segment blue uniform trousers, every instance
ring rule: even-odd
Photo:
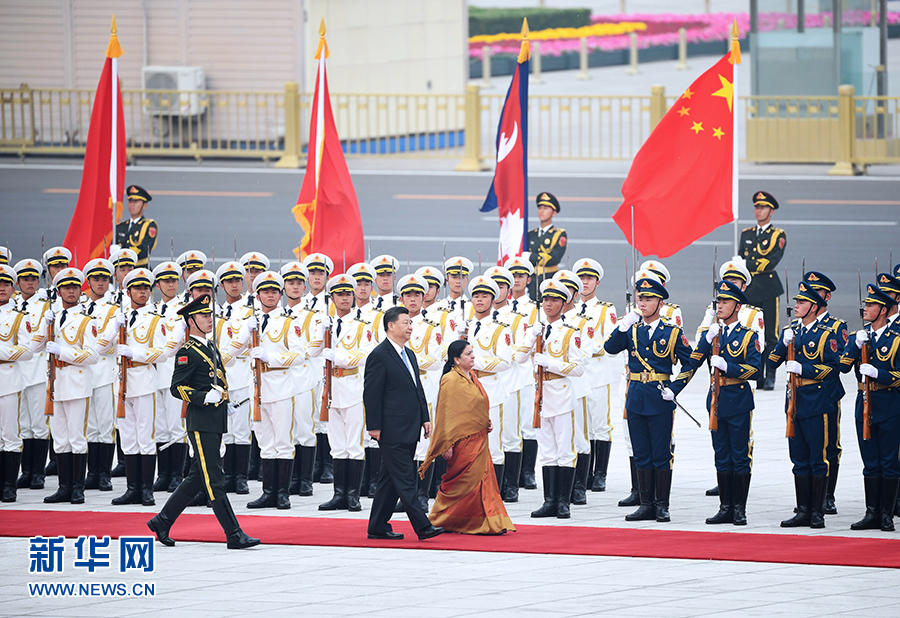
[[[651,415],[645,415],[628,412],[627,419],[632,445],[636,469],[672,469],[674,458],[672,450],[672,431],[674,419],[674,411]]]
[[[863,440],[863,421],[858,417],[856,421],[857,435],[860,452],[864,464],[863,475],[867,477],[874,477],[895,478],[900,477],[900,453],[900,418],[896,416],[879,421],[872,419],[871,428],[871,440]]]
[[[750,474],[752,463],[752,451],[750,443],[752,412],[726,417],[718,416],[718,430],[710,432],[715,455],[715,465],[718,472],[732,472],[740,474]]]
[[[790,457],[793,463],[793,474],[800,476],[828,476],[828,464],[826,454],[826,446],[828,442],[828,423],[827,414],[795,419],[795,436],[788,439]]]

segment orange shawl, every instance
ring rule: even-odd
[[[434,460],[462,440],[480,432],[486,432],[489,424],[489,402],[486,392],[473,372],[466,374],[456,366],[442,377],[436,409],[434,428],[430,441],[429,449],[425,459],[419,470],[420,477],[424,479],[424,473]]]

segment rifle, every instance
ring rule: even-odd
[[[54,413],[53,401],[55,394],[55,378],[57,363],[53,356],[48,353],[47,386],[46,393],[44,414],[51,417]],[[48,342],[55,341],[54,326],[55,328],[55,316],[48,326]],[[51,309],[53,304],[52,291],[48,284],[46,293],[48,302]],[[45,263],[43,267],[43,271],[41,276],[46,282],[47,278],[45,274],[47,268]],[[42,261],[43,259],[43,236],[42,234]]]
[[[541,418],[540,414],[542,409],[543,397],[544,367],[538,366],[535,389],[535,396],[533,422],[533,428],[541,428]],[[543,353],[543,327],[541,333],[537,336],[535,344],[535,353]]]
[[[863,400],[863,440],[871,440],[871,410],[870,401],[871,383],[869,377],[862,375],[862,381],[863,387],[861,391]],[[859,292],[860,313],[861,323],[861,329],[865,329],[864,314],[864,307],[861,284],[861,273],[858,268]],[[861,363],[866,364],[869,362],[869,346],[867,342],[861,349]]]
[[[710,420],[709,429],[712,431],[718,431],[718,405],[720,386],[720,370],[715,366],[711,372]],[[712,303],[714,313],[717,309],[717,291],[716,287],[717,267],[716,263],[717,259],[717,248],[716,246],[713,268],[713,279],[714,293]],[[719,332],[713,337],[711,354],[717,357],[720,353],[721,332]],[[716,314],[715,322],[718,326],[718,317]]]
[[[323,387],[321,408],[319,420],[326,423],[329,419],[329,410],[332,400],[332,382],[333,362],[326,359],[324,370],[324,383]],[[330,349],[332,342],[331,327],[325,329],[323,340],[323,346]],[[330,318],[330,295],[326,292],[325,299],[325,314],[326,318]]]
[[[261,383],[262,363],[260,359],[254,359],[252,371],[253,383],[253,393],[252,420],[257,422],[261,420]],[[261,327],[257,319],[257,328],[251,332],[251,347],[258,347],[260,343],[259,327]],[[248,293],[248,299],[247,304],[251,309],[251,314],[256,318],[256,311],[254,303],[254,296]]]
[[[796,391],[796,374],[792,373],[788,373],[788,381],[786,394],[787,400],[787,414],[786,437],[790,438],[795,436],[795,429],[794,425],[795,421],[796,405],[795,397]],[[787,353],[786,357],[787,361],[791,361],[795,360],[795,355],[794,340],[787,347]],[[789,328],[794,329],[790,324],[792,314],[790,306],[786,308],[789,326]],[[785,286],[789,291],[788,276],[788,271],[786,267],[785,272]]]
[[[214,275],[212,290],[212,339],[211,346],[213,365],[213,388],[220,388],[218,381],[218,368],[220,360],[220,356],[218,348],[218,338],[219,334],[217,330],[216,315],[218,307],[217,302],[217,282]],[[214,245],[211,249],[213,265],[215,270],[215,252]],[[227,400],[227,393],[222,393],[226,396],[214,405],[218,406],[222,401]],[[190,336],[186,333],[186,339]]]
[[[125,410],[126,386],[127,382],[127,369],[130,364],[129,359],[119,356],[119,373],[120,379],[116,415],[117,418],[125,418],[126,415]],[[120,345],[127,345],[127,320],[122,323],[119,329],[119,335],[118,340]],[[119,291],[119,311],[125,318],[124,305],[124,295],[122,290]]]

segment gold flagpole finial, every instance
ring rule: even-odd
[[[324,37],[326,33],[324,18],[322,18],[320,24],[319,29],[319,33],[320,37]]]
[[[520,51],[517,62],[522,63],[530,59],[530,44],[528,39],[529,31],[527,20],[527,18],[523,18],[523,22],[521,34],[523,39],[521,44]]]
[[[325,38],[326,31],[324,19],[323,17],[320,22],[319,31],[320,36],[316,53],[315,52],[314,58],[318,61],[321,57],[322,52],[324,48],[326,60],[330,54],[328,48]]]
[[[117,36],[117,26],[115,17],[113,14],[111,25],[111,34],[106,53],[106,57],[111,58],[118,58],[123,55],[123,51],[119,43]]]
[[[523,24],[521,33],[523,38],[527,39],[530,32],[527,21],[527,18],[523,18]]]
[[[732,38],[731,54],[729,60],[731,64],[741,64],[741,55],[739,39],[739,32],[736,17],[733,22],[733,25],[731,30]]]
[[[117,26],[115,17],[113,14],[112,18],[111,27],[111,34],[116,35],[117,33]]]

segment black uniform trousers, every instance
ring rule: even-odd
[[[379,443],[382,461],[382,465],[375,492],[368,527],[368,534],[382,534],[392,530],[389,522],[398,498],[399,498],[416,533],[426,530],[431,524],[417,497],[416,488],[416,480],[418,473],[413,462],[417,443],[405,444],[391,444]]]
[[[226,493],[224,487],[224,474],[222,460],[220,455],[221,433],[188,431],[188,438],[194,451],[194,455],[188,475],[177,488],[163,508],[161,514],[170,521],[174,521],[201,490],[209,501],[226,499]]]

